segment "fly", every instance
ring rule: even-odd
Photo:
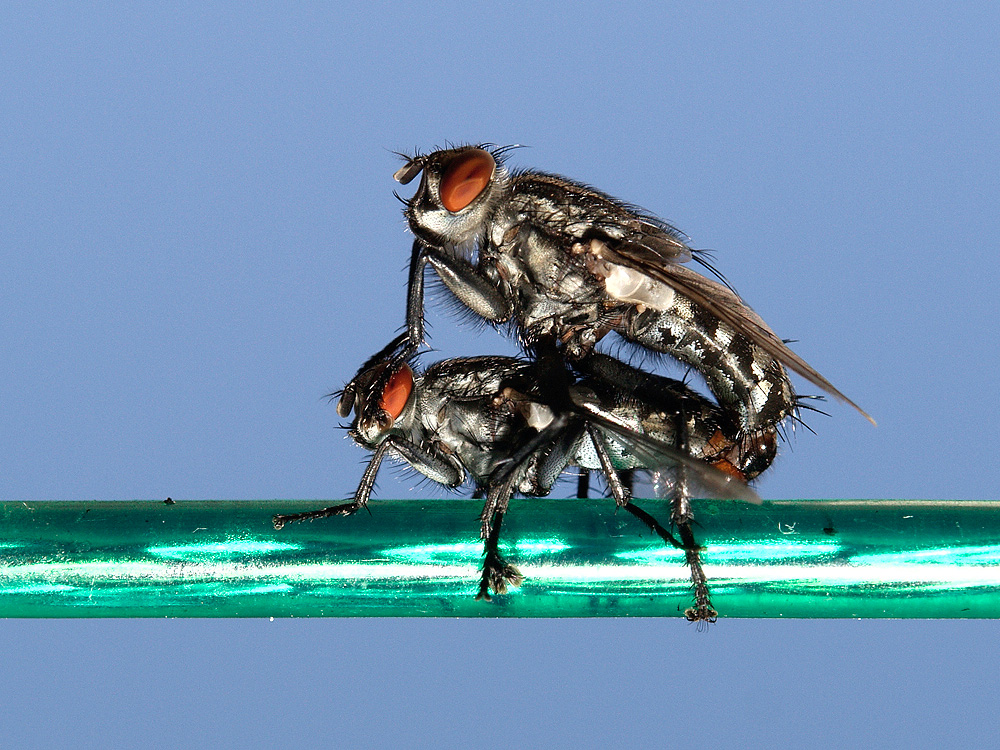
[[[481,145],[457,147],[409,157],[393,177],[403,185],[422,175],[418,189],[403,210],[415,238],[411,257],[407,310],[407,337],[392,356],[399,362],[410,356],[423,341],[423,272],[429,262],[448,289],[467,307],[492,324],[511,323],[527,351],[553,341],[570,362],[587,358],[599,341],[612,332],[649,350],[670,355],[700,372],[721,407],[726,436],[743,443],[746,456],[755,450],[760,471],[775,458],[778,425],[796,414],[798,402],[785,367],[874,420],[788,347],[727,284],[704,277],[684,264],[693,259],[715,271],[679,230],[629,204],[567,178],[532,170],[510,171],[503,164],[507,149]]]
[[[691,529],[692,518],[687,481],[694,478],[716,496],[756,501],[758,496],[744,483],[754,475],[741,446],[723,435],[720,407],[680,382],[641,371],[607,355],[594,354],[586,373],[572,373],[557,356],[531,360],[494,356],[451,359],[438,362],[420,373],[408,362],[386,363],[387,355],[402,344],[405,334],[366,362],[341,394],[338,410],[343,417],[355,413],[349,430],[353,440],[374,453],[350,502],[315,511],[273,517],[276,529],[288,522],[354,513],[368,505],[382,459],[389,453],[433,481],[454,489],[471,478],[478,496],[485,498],[479,531],[486,547],[477,598],[487,599],[521,582],[521,573],[500,555],[498,543],[503,518],[514,492],[530,497],[545,496],[568,466],[601,473],[618,506],[640,519],[666,542],[684,551],[695,588],[695,605],[686,612],[690,620],[715,620],[698,547]],[[672,477],[671,522],[677,529],[680,540],[632,502],[630,488],[622,476],[639,469],[664,472]]]

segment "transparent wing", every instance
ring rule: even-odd
[[[609,262],[633,268],[675,289],[752,341],[785,366],[834,397],[853,407],[874,425],[875,420],[787,346],[735,292],[725,285],[707,278],[679,263],[680,255],[673,250],[661,251],[661,246],[669,236],[665,235],[656,241],[654,236],[628,237],[625,241],[605,240],[607,248],[603,258]]]
[[[594,425],[625,446],[638,462],[640,468],[651,472],[662,471],[665,476],[682,466],[710,496],[727,499],[735,499],[758,504],[762,501],[755,491],[743,482],[713,467],[707,463],[649,435],[641,433],[592,401],[581,400],[575,406]]]

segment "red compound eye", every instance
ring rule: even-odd
[[[440,195],[442,203],[447,210],[454,213],[460,211],[470,205],[484,190],[494,175],[496,163],[489,153],[480,149],[473,149],[453,160],[446,169],[440,182]]]
[[[409,398],[413,388],[413,375],[411,369],[405,365],[398,371],[392,375],[383,392],[379,406],[395,420],[400,416]]]

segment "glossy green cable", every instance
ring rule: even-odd
[[[369,512],[273,528],[270,516],[323,506],[315,501],[47,502],[0,502],[0,617],[510,616],[525,617],[680,616],[691,603],[688,574],[681,551],[669,548],[638,521],[606,500],[514,500],[504,520],[501,550],[526,578],[523,586],[490,602],[475,601],[482,548],[478,535],[478,500],[373,500]],[[760,507],[725,501],[695,501],[696,532],[719,617],[867,617],[1000,618],[1000,503],[980,501],[767,501]],[[636,504],[666,522],[669,515],[665,501],[641,500]]]

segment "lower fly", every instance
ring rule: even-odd
[[[695,603],[686,613],[689,620],[712,621],[716,618],[693,530],[688,482],[696,481],[714,496],[758,500],[745,481],[754,475],[747,471],[742,445],[724,436],[720,407],[680,382],[640,371],[608,355],[594,355],[586,372],[571,372],[557,355],[532,361],[495,356],[449,359],[433,364],[421,373],[408,362],[397,363],[388,374],[385,349],[366,363],[342,392],[338,410],[344,417],[354,412],[349,435],[373,454],[351,501],[319,510],[273,517],[278,530],[288,522],[355,513],[368,504],[383,457],[390,453],[435,482],[455,489],[470,478],[484,502],[479,529],[485,548],[477,598],[486,600],[522,583],[522,574],[499,553],[499,534],[513,493],[535,498],[547,495],[568,466],[600,473],[618,506],[641,520],[667,543],[683,551],[691,571]],[[632,502],[628,478],[635,469],[671,474],[671,523],[680,538]]]

